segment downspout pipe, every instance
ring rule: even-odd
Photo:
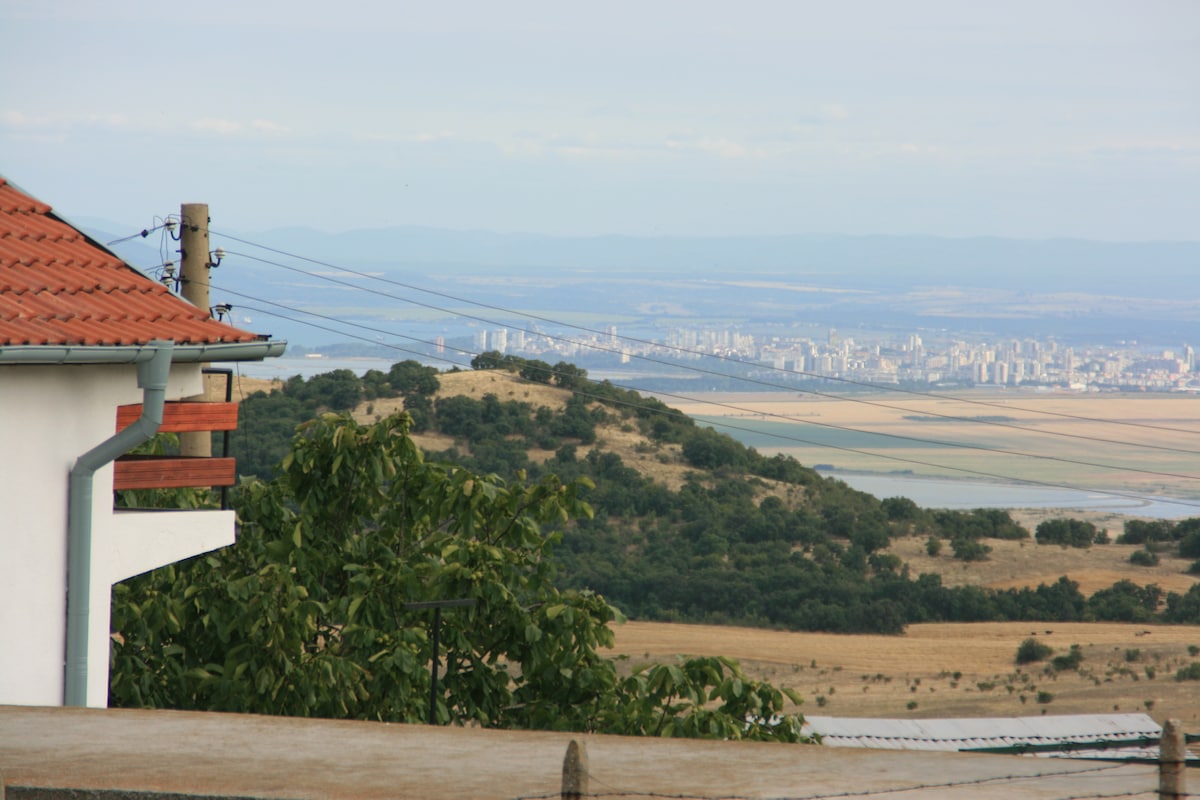
[[[93,483],[96,472],[131,449],[153,437],[162,424],[164,404],[174,346],[172,341],[154,340],[148,346],[154,351],[149,359],[137,363],[138,386],[143,390],[143,412],[137,421],[79,457],[70,472],[69,481],[67,598],[67,617],[64,706],[87,706],[89,646],[90,595],[92,588]]]

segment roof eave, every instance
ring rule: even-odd
[[[148,345],[117,346],[39,345],[0,346],[0,364],[57,365],[107,364],[132,364],[148,360],[154,354],[156,347]],[[288,342],[263,340],[248,342],[189,344],[175,345],[172,356],[172,363],[232,362],[255,361],[282,356]]]

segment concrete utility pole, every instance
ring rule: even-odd
[[[182,297],[208,314],[210,309],[209,266],[210,251],[209,242],[209,210],[207,204],[199,203],[181,204],[180,262],[181,290]],[[211,432],[182,432],[180,436],[180,452],[182,456],[212,457]],[[207,399],[205,394],[185,398],[191,401],[202,401]]]

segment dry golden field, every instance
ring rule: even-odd
[[[1174,680],[1177,669],[1200,659],[1189,654],[1189,646],[1200,647],[1200,626],[1144,626],[1104,623],[952,623],[911,625],[902,636],[801,633],[717,626],[629,622],[616,627],[616,651],[634,664],[671,659],[676,655],[724,655],[738,659],[749,675],[797,690],[803,698],[802,713],[857,717],[966,717],[1080,713],[1145,712],[1160,721],[1169,717],[1182,719],[1188,731],[1200,729],[1200,682]],[[1013,658],[1022,640],[1034,635],[1060,654],[1079,643],[1085,656],[1079,671],[1047,672],[1041,662],[1017,668]]]

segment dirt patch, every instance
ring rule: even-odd
[[[466,396],[477,400],[488,394],[494,394],[501,402],[514,401],[528,403],[535,408],[544,406],[556,411],[563,408],[571,395],[568,391],[544,384],[528,381],[515,374],[502,370],[473,370],[439,374],[440,387],[434,399],[456,396]]]
[[[283,381],[279,379],[265,379],[253,378],[240,375],[235,372],[231,377],[231,386],[232,402],[239,403],[248,396],[259,391],[269,394],[273,391],[283,388]],[[226,380],[225,375],[206,375],[205,380],[205,393],[208,400],[213,401],[224,401]]]

